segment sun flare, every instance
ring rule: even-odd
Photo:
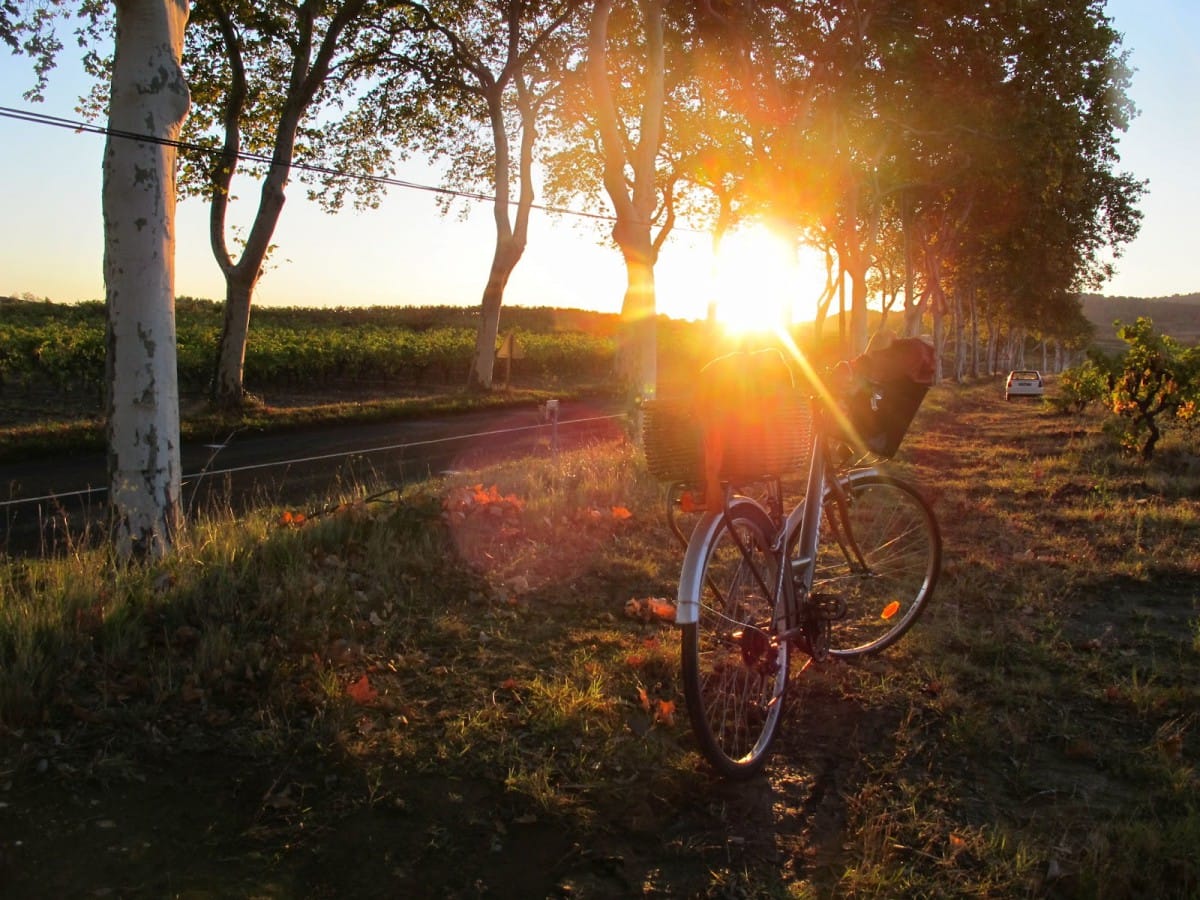
[[[825,282],[824,260],[820,252],[808,247],[798,247],[761,224],[734,231],[723,239],[715,264],[713,287],[717,321],[728,331],[737,334],[778,330],[799,322],[811,320],[815,313],[815,304]]]
[[[789,320],[791,301],[796,291],[795,255],[787,243],[763,226],[753,226],[730,234],[723,239],[716,262],[715,274],[716,316],[727,331],[742,333],[773,330],[785,326]]]

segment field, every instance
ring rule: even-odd
[[[474,348],[478,311],[455,307],[378,307],[323,310],[293,308],[253,310],[245,364],[247,389],[262,396],[320,385],[326,390],[390,390],[464,384]],[[24,407],[45,410],[49,399],[61,410],[100,413],[104,372],[104,308],[99,302],[70,305],[0,298],[0,399],[10,422]],[[505,331],[515,333],[524,357],[513,364],[518,380],[541,382],[595,380],[610,369],[613,349],[611,317],[574,310],[507,310]],[[211,378],[221,325],[221,307],[211,302],[180,297],[176,308],[180,392],[186,397],[202,397]],[[506,373],[501,365],[496,372],[501,381]]]
[[[681,554],[663,524],[662,495],[635,450],[622,443],[522,460],[391,493],[385,485],[361,485],[331,511],[270,508],[234,523],[219,515],[193,526],[173,559],[149,568],[114,569],[102,553],[6,564],[0,575],[0,884],[4,896],[368,897],[1192,897],[1200,893],[1200,788],[1196,773],[1200,687],[1200,472],[1187,448],[1169,440],[1148,467],[1117,454],[1095,418],[1057,415],[1048,406],[1004,403],[999,381],[932,390],[895,467],[925,486],[946,531],[945,574],[929,615],[901,645],[869,663],[815,666],[796,676],[783,735],[765,775],[742,786],[714,780],[693,749],[679,687],[676,630],[633,601],[672,597]]]
[[[209,301],[181,297],[177,303],[178,363],[183,436],[184,441],[215,442],[234,429],[275,429],[409,417],[433,412],[606,390],[615,350],[616,316],[584,310],[516,307],[504,310],[501,335],[514,335],[521,358],[495,362],[495,393],[475,396],[464,391],[475,345],[478,310],[458,307],[290,308],[254,309],[245,367],[246,386],[254,401],[237,415],[211,410],[206,403],[221,322],[220,306]],[[101,303],[66,304],[0,297],[0,463],[58,453],[103,450],[104,309]],[[661,319],[657,332],[664,359],[660,379],[667,386],[684,380],[725,347],[699,324]]]

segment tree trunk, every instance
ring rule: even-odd
[[[615,366],[617,378],[639,396],[652,397],[656,394],[657,376],[656,304],[654,264],[653,255],[622,245],[627,273],[627,287],[623,300],[621,315],[623,326],[618,342]]]
[[[501,308],[507,283],[523,252],[523,246],[517,246],[513,238],[498,234],[493,259],[481,302],[481,317],[468,384],[469,389],[484,391],[490,390],[493,384],[495,358]]]
[[[943,308],[943,304],[935,303],[932,310],[933,330],[933,337],[935,352],[935,365],[934,384],[940,384],[943,380],[943,355],[945,335],[945,328]]]
[[[481,304],[481,315],[471,370],[468,377],[468,389],[482,391],[490,390],[493,384],[496,347],[501,309],[507,284],[526,247],[529,215],[533,203],[532,172],[533,147],[536,137],[536,115],[523,78],[517,77],[517,89],[522,138],[518,158],[519,197],[515,227],[509,219],[509,186],[510,152],[503,105],[503,84],[499,83],[486,93],[496,158],[494,177],[493,214],[496,231],[495,250]]]
[[[651,235],[656,198],[656,164],[663,133],[665,96],[664,15],[662,0],[643,0],[640,6],[646,51],[640,129],[636,146],[628,147],[609,83],[607,47],[609,18],[614,0],[597,0],[589,28],[587,75],[595,102],[596,120],[604,155],[603,183],[617,213],[612,235],[624,258],[627,271],[627,287],[621,310],[622,331],[618,343],[614,374],[634,396],[653,397],[657,392],[656,304],[654,272],[658,249],[670,228],[665,224],[655,240]],[[632,173],[632,189],[627,180],[627,170]]]
[[[857,226],[848,223],[843,232],[843,237],[838,246],[839,257],[844,260],[843,275],[850,278],[850,306],[846,338],[845,357],[851,358],[863,352],[867,347],[869,322],[868,324],[867,301],[868,297],[867,274],[869,263],[867,255],[858,244]]]
[[[847,340],[846,289],[847,272],[841,254],[839,253],[838,273],[839,329],[839,353],[841,358],[849,359],[850,355]]]
[[[858,186],[850,190],[842,243],[839,247],[839,254],[845,256],[847,270],[851,278],[851,303],[849,321],[849,356],[855,356],[865,351],[869,339],[868,292],[867,277],[877,239],[879,212],[877,203],[871,210],[865,237],[860,227],[859,219],[861,208]]]
[[[869,337],[869,327],[867,306],[868,294],[866,267],[857,268],[851,271],[851,303],[849,321],[850,356],[855,356],[865,351]]]
[[[959,384],[963,383],[966,370],[966,366],[964,314],[962,295],[962,289],[956,286],[954,290],[954,332],[955,354],[955,382]]]
[[[174,304],[175,186],[176,149],[169,142],[177,139],[189,105],[189,93],[180,65],[188,8],[187,0],[118,0],[109,125],[113,132],[105,147],[102,199],[105,237],[107,430],[109,491],[115,546],[118,557],[160,556],[170,548],[181,521],[180,490],[179,406]],[[114,135],[128,132],[151,134],[165,143],[146,143]]]
[[[813,325],[813,347],[818,350],[821,346],[824,326],[838,283],[834,274],[834,256],[832,247],[827,245],[825,249],[826,281],[821,295],[817,302]],[[840,272],[836,278],[840,280]]]
[[[901,196],[902,212],[902,234],[904,265],[904,285],[905,301],[903,309],[904,315],[904,337],[919,337],[921,326],[921,321],[928,296],[928,289],[923,297],[916,297],[913,252],[913,226],[910,205],[910,201],[906,193]],[[931,271],[930,280],[935,277]]]
[[[226,273],[226,291],[222,332],[218,348],[216,371],[214,376],[213,399],[218,406],[235,407],[242,404],[245,399],[244,368],[253,291],[257,279],[247,280],[241,277],[239,269],[235,268]]]
[[[971,372],[973,378],[978,379],[981,374],[979,322],[977,291],[973,283],[969,287],[968,298],[970,321],[971,359]]]

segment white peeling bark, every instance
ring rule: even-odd
[[[106,144],[103,168],[104,266],[107,318],[107,426],[109,487],[116,549],[120,557],[160,555],[169,548],[180,521],[179,407],[174,307],[175,185],[176,149],[169,145],[111,135]],[[180,65],[188,0],[117,0],[115,49],[109,123],[114,132],[132,133],[169,141],[177,139],[189,105],[189,93]]]

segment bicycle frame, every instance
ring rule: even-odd
[[[789,535],[799,534],[795,544],[795,555],[788,559],[788,565],[778,565],[773,585],[767,585],[758,571],[754,573],[764,591],[774,598],[785,597],[786,620],[780,636],[791,639],[804,623],[800,608],[812,589],[822,516],[827,494],[840,506],[847,502],[840,478],[833,468],[823,405],[813,398],[813,444],[803,501],[795,505],[786,518],[782,517],[782,500],[777,478],[771,488],[774,509],[764,509],[772,520],[780,523],[770,552],[780,562],[786,558],[788,549],[785,543]],[[671,528],[687,548],[677,598],[676,625],[693,624],[698,621],[702,586],[694,575],[702,569],[697,558],[726,517],[734,488],[727,484],[722,510],[705,512],[694,528],[690,539],[684,539],[673,518],[669,518]],[[848,558],[855,559],[865,568],[861,555],[850,534],[845,541],[839,533],[837,538]],[[877,466],[858,467],[845,476],[851,481],[877,474]],[[809,498],[820,498],[818,502],[809,502]]]

